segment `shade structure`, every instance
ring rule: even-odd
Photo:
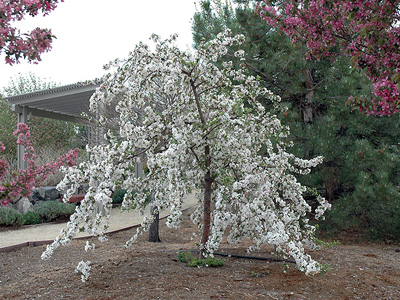
[[[91,97],[99,85],[97,84],[84,84],[78,83],[40,91],[24,94],[8,97],[6,98],[8,103],[12,110],[18,114],[18,123],[27,123],[28,119],[32,116],[44,117],[54,119],[72,122],[83,122],[87,119],[82,115],[89,112],[90,100]],[[23,169],[27,167],[23,159],[24,154],[24,150],[22,146],[18,146],[18,168]]]
[[[89,111],[89,100],[99,85],[91,84],[73,84],[55,88],[14,96],[6,98],[10,107],[19,114],[25,110],[28,115],[28,117],[32,115],[42,117],[75,122],[83,121],[82,113]]]

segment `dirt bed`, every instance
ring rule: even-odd
[[[161,221],[160,234],[163,243],[148,243],[144,237],[127,250],[121,246],[134,234],[134,230],[113,234],[108,242],[102,243],[96,241],[96,249],[88,253],[84,251],[85,241],[75,241],[68,247],[63,247],[54,253],[53,258],[47,261],[39,260],[45,246],[25,248],[16,252],[0,253],[0,299],[289,299],[293,300],[306,299],[375,299],[400,299],[400,253],[396,251],[398,244],[341,242],[339,246],[323,249],[313,254],[318,261],[329,264],[332,270],[325,274],[309,277],[298,271],[292,265],[284,272],[286,268],[284,263],[232,258],[224,258],[226,264],[221,268],[189,267],[177,260],[177,251],[195,249],[197,240],[191,238],[195,228],[190,222],[187,211],[180,231],[166,228],[165,221]],[[91,276],[85,284],[80,281],[80,275],[73,271],[80,260],[90,260],[92,264]],[[221,252],[247,255],[244,243],[236,246],[223,245]],[[251,254],[263,257],[271,257],[269,251]]]

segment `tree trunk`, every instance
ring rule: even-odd
[[[208,241],[210,231],[211,217],[211,203],[212,187],[212,183],[211,172],[209,168],[210,166],[210,150],[208,145],[205,148],[207,173],[204,178],[205,189],[204,192],[204,198],[203,221],[203,229],[201,243],[201,247],[199,257],[204,259],[204,252],[205,246]]]
[[[155,213],[155,207],[150,204],[150,212],[153,217],[154,215],[154,219],[150,226],[149,231],[149,242],[161,242],[161,241],[159,237],[159,212]],[[135,169],[136,175],[136,177],[144,177],[143,159],[141,163],[136,163]],[[153,201],[153,196],[155,195],[152,195],[152,197],[151,201]]]
[[[153,243],[161,242],[160,238],[159,237],[159,214],[158,210],[155,214],[155,210],[154,206],[151,206],[150,212],[153,217],[154,215],[154,219],[150,226],[149,231],[149,242],[155,242]]]
[[[313,108],[314,88],[314,84],[311,72],[313,71],[309,69],[305,69],[307,70],[304,70],[305,80],[305,86],[307,90],[304,103],[303,106],[303,120],[305,124],[314,122],[313,121]]]

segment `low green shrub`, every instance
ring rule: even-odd
[[[126,192],[126,189],[116,189],[113,194],[112,201],[113,204],[118,204],[122,203]]]
[[[24,225],[28,225],[39,224],[43,222],[43,220],[36,211],[30,211],[24,214],[23,215]]]
[[[199,259],[195,257],[192,256],[190,252],[185,253],[183,252],[178,252],[178,260],[181,262],[186,263],[191,267],[198,267],[202,266],[207,267],[221,267],[224,265],[224,261],[220,259],[213,257],[209,256],[209,257],[203,259]]]
[[[75,204],[56,202],[58,201],[38,201],[33,207],[34,212],[36,212],[38,216],[46,222],[50,221],[63,219],[67,219],[74,213],[75,209]]]
[[[0,207],[0,226],[11,226],[18,227],[24,224],[23,215],[15,209],[7,207]]]

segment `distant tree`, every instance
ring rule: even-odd
[[[3,98],[0,97],[0,140],[4,145],[7,150],[2,153],[2,155],[6,156],[7,160],[9,160],[14,157],[16,157],[16,153],[17,149],[16,142],[17,140],[13,133],[15,131],[17,123],[17,118],[15,114],[11,110],[7,104],[7,101]]]
[[[298,110],[304,124],[312,123],[316,116],[323,114],[330,102],[334,102],[337,96],[337,90],[344,89],[340,83],[341,78],[354,76],[352,71],[344,68],[349,65],[343,60],[334,63],[331,59],[311,60],[306,57],[307,48],[300,43],[293,45],[290,39],[268,24],[261,22],[259,17],[255,12],[255,2],[242,0],[236,5],[230,1],[223,2],[216,0],[200,1],[200,10],[194,15],[192,28],[195,46],[203,41],[207,41],[214,38],[220,30],[228,28],[235,33],[244,34],[247,38],[243,46],[246,50],[247,59],[245,63],[249,73],[255,76],[259,76],[264,86],[280,96],[283,102]],[[240,60],[236,58],[231,58],[237,65],[241,64]],[[364,88],[362,92],[369,93],[368,89]],[[234,52],[235,48],[230,50]]]
[[[14,26],[16,21],[21,21],[26,15],[35,16],[39,14],[40,12],[46,15],[56,8],[57,4],[64,1],[62,0],[8,0],[0,2],[0,54],[5,53],[5,63],[12,65],[20,61],[20,59],[26,59],[30,62],[36,63],[41,60],[40,55],[45,52],[48,52],[51,48],[51,42],[55,37],[49,29],[36,28],[27,33],[22,33]]]
[[[43,79],[30,72],[26,74],[19,73],[16,77],[10,78],[8,86],[3,87],[2,94],[7,97],[24,94],[53,88],[61,85],[55,82],[43,80]]]
[[[255,13],[255,1],[236,1],[232,3],[214,0],[200,2],[200,8],[193,17],[193,35],[196,46],[217,36],[218,32],[227,28],[238,34],[244,34],[247,38],[241,46],[246,52],[247,74],[259,77],[263,85],[281,97],[281,106],[287,106],[287,110],[280,113],[282,123],[289,126],[294,146],[291,150],[298,157],[310,158],[321,154],[325,159],[313,172],[304,178],[298,177],[302,183],[316,188],[327,197],[334,207],[327,214],[327,219],[319,226],[335,231],[352,227],[366,233],[370,237],[380,237],[400,240],[398,227],[400,198],[398,191],[400,184],[400,157],[395,157],[399,150],[400,119],[396,117],[369,117],[354,111],[354,107],[346,104],[351,95],[361,95],[366,99],[371,98],[373,89],[367,77],[351,66],[350,58],[343,56],[307,59],[307,49],[300,41],[295,44],[283,33],[266,23],[260,21],[259,15]],[[239,65],[244,62],[230,55],[234,64]],[[358,195],[367,187],[368,192],[362,198]],[[380,188],[385,186],[385,192]],[[233,47],[229,52],[234,53]]]

